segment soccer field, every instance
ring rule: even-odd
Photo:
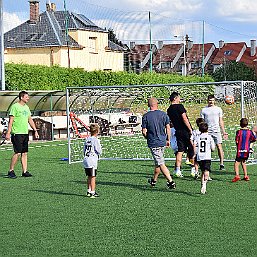
[[[256,256],[257,249],[256,238],[257,221],[256,217],[257,209],[256,195],[257,189],[257,180],[256,165],[249,165],[248,169],[251,181],[247,182],[230,183],[234,175],[233,168],[233,163],[226,163],[226,171],[219,172],[218,164],[214,162],[212,166],[212,181],[207,184],[207,195],[200,195],[200,181],[191,178],[189,168],[183,164],[185,177],[181,179],[175,179],[178,187],[174,190],[167,190],[165,178],[161,176],[155,188],[150,188],[146,181],[153,174],[153,161],[100,161],[97,179],[97,188],[100,198],[92,199],[86,197],[85,177],[81,163],[70,164],[60,159],[67,157],[67,142],[62,142],[43,143],[31,144],[29,152],[29,170],[34,176],[30,178],[19,177],[13,180],[6,178],[10,159],[12,154],[11,147],[1,146],[0,150],[1,160],[1,181],[0,185],[2,214],[1,221],[1,256],[159,256]],[[168,160],[167,164],[171,171],[175,162]],[[21,168],[19,163],[16,169],[16,175],[20,175]]]

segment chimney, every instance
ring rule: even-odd
[[[221,49],[224,45],[224,41],[222,40],[220,40],[219,43],[219,48]]]
[[[133,49],[135,46],[135,42],[130,42],[130,49]]]
[[[51,9],[54,13],[56,10],[56,4],[55,3],[51,3]]]
[[[162,49],[163,47],[163,41],[158,41],[158,49]]]
[[[250,53],[251,57],[256,55],[256,40],[251,40],[250,42],[251,46],[251,50]]]
[[[37,0],[29,0],[30,8],[30,22],[35,23],[39,20],[39,1]]]
[[[46,3],[46,9],[48,12],[51,11],[51,4],[50,0],[47,0]]]

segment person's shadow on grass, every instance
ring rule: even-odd
[[[158,192],[173,193],[180,194],[184,194],[190,196],[195,197],[198,196],[194,193],[183,191],[176,189],[171,189],[154,187],[155,188],[150,187],[149,185],[135,184],[123,182],[111,182],[98,180],[97,183],[99,185],[115,187],[125,187],[143,191],[151,191],[155,193]],[[85,182],[83,181],[71,181],[74,183],[81,184],[85,184]]]

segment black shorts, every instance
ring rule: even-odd
[[[87,176],[89,176],[96,177],[97,173],[97,169],[91,168],[85,168],[85,172]]]
[[[198,161],[199,166],[201,171],[203,172],[205,171],[209,171],[210,173],[211,169],[211,160],[201,160],[203,161]]]
[[[245,158],[237,157],[235,159],[236,162],[244,162],[248,160],[248,157]]]
[[[17,153],[23,153],[28,152],[28,147],[29,135],[27,134],[12,134],[11,137],[11,141],[13,145],[14,152]]]
[[[177,140],[178,152],[187,152],[189,158],[192,159],[194,155],[194,150],[193,145],[191,141],[191,136],[188,131],[180,130],[179,130],[175,132],[175,135]]]

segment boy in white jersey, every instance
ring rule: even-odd
[[[200,169],[202,173],[201,178],[202,183],[201,188],[201,193],[204,194],[206,193],[206,187],[208,179],[211,166],[211,153],[215,148],[215,144],[213,139],[208,133],[208,124],[205,122],[203,122],[199,124],[199,130],[201,133],[197,139],[196,140],[196,147],[197,161],[199,165]]]
[[[192,132],[192,136],[191,136],[194,148],[194,154],[195,152],[194,161],[194,165],[191,169],[191,176],[195,178],[196,180],[199,176],[198,167],[196,151],[196,141],[199,136],[200,136],[201,132],[199,130],[199,126],[203,121],[204,123],[204,119],[200,117],[196,119],[196,121],[197,129],[194,129]]]
[[[90,132],[91,136],[87,138],[84,144],[84,148],[83,152],[84,154],[84,158],[83,165],[84,163],[85,172],[88,177],[87,182],[87,196],[91,198],[99,197],[95,190],[96,186],[96,180],[98,161],[99,157],[102,152],[100,141],[97,137],[97,136],[99,132],[99,128],[98,124],[91,124],[90,127]]]
[[[205,121],[208,125],[208,129],[209,133],[212,137],[217,147],[220,160],[220,170],[224,170],[225,169],[224,164],[224,155],[222,145],[222,138],[221,131],[225,140],[229,137],[225,130],[223,118],[223,112],[221,108],[215,105],[215,99],[214,95],[209,95],[208,98],[208,105],[202,109],[201,114],[201,116]]]

